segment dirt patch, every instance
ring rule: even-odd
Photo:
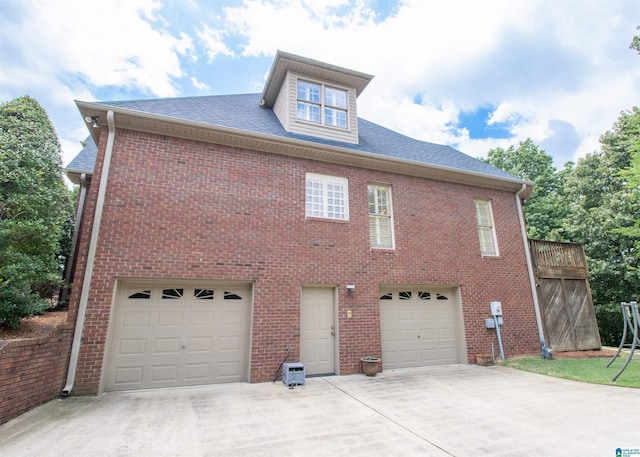
[[[68,310],[54,310],[52,311],[45,311],[43,314],[29,318],[22,319],[18,328],[12,329],[0,327],[0,340],[9,340],[29,338],[36,338],[43,335],[49,329],[54,325],[67,322]]]
[[[553,357],[558,359],[589,358],[609,358],[614,356],[617,350],[605,349],[604,348],[599,350],[578,351],[572,352],[553,352]]]

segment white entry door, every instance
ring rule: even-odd
[[[301,361],[305,366],[306,375],[329,374],[335,373],[335,338],[336,334],[334,312],[334,288],[308,288],[302,289],[301,312],[301,331],[300,335],[301,345]]]

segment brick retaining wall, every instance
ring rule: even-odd
[[[64,382],[72,332],[72,326],[69,322],[46,327],[43,331],[43,335],[37,338],[0,341],[0,425],[35,407],[58,397],[63,387]]]

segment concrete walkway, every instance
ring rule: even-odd
[[[551,378],[499,366],[454,365],[407,370],[388,371],[371,378],[359,375],[307,379],[306,385],[289,389],[281,383],[246,384],[242,383],[191,388],[104,394],[99,397],[73,397],[53,401],[0,426],[0,456],[64,456],[358,456],[615,456],[617,448],[640,449],[640,437],[637,422],[640,412],[640,389],[593,385]]]

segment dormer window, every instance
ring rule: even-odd
[[[297,85],[297,119],[314,123],[324,125],[347,129],[347,91],[326,85],[302,80],[298,80]]]
[[[267,79],[260,103],[263,108],[272,109],[286,132],[336,142],[358,144],[359,138],[358,131],[357,98],[374,76],[333,65],[278,51]]]

